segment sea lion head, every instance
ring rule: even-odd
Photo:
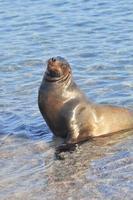
[[[69,64],[66,59],[63,58],[59,56],[55,57],[53,57],[48,60],[47,63],[47,69],[45,73],[45,80],[51,82],[65,80],[69,77],[70,77],[71,73],[71,69]]]

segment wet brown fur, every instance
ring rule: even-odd
[[[96,104],[89,101],[85,95],[79,88],[75,83],[72,78],[72,74],[70,66],[68,62],[59,57],[55,58],[49,59],[48,63],[47,70],[44,76],[39,90],[38,103],[40,111],[42,115],[52,132],[57,136],[65,138],[65,144],[75,144],[89,139],[89,138],[106,135],[111,133],[115,133],[124,130],[133,129],[133,112],[125,108],[109,105]]]

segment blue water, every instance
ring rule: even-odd
[[[77,83],[90,99],[98,103],[106,103],[133,108],[133,4],[132,0],[118,0],[102,1],[98,0],[92,1],[82,0],[72,1],[68,0],[64,1],[58,0],[53,1],[33,0],[22,1],[0,0],[0,84],[0,128],[1,150],[2,154],[1,163],[2,168],[1,173],[3,177],[2,182],[4,189],[1,193],[1,199],[24,199],[26,195],[30,194],[27,199],[33,199],[32,194],[36,194],[35,199],[42,199],[41,195],[44,190],[40,187],[44,184],[41,175],[37,186],[34,181],[39,178],[37,173],[35,179],[29,174],[35,172],[36,168],[30,171],[31,166],[27,169],[27,163],[23,162],[28,158],[33,159],[39,163],[44,161],[43,165],[37,164],[38,173],[45,172],[48,176],[49,170],[45,162],[48,159],[48,166],[54,165],[52,154],[48,152],[54,150],[55,146],[52,146],[53,138],[51,133],[42,118],[38,109],[37,101],[38,89],[45,70],[47,58],[58,55],[65,57],[71,64],[73,71],[73,77]],[[91,195],[91,199],[101,199],[105,198],[110,199],[132,199],[131,192],[133,187],[132,178],[133,165],[132,160],[132,133],[120,140],[113,137],[111,149],[109,154],[100,156],[98,159],[112,159],[115,154],[123,155],[122,145],[126,145],[124,151],[128,152],[129,168],[127,167],[128,174],[130,178],[124,179],[125,187],[121,183],[120,177],[119,182],[120,188],[123,188],[123,193],[128,196],[118,196],[122,194],[119,188],[109,190],[111,183],[104,188],[106,181],[104,178],[102,184],[97,177],[97,187],[91,178],[93,173],[90,168],[91,164],[87,164],[86,171],[90,170],[90,179],[84,180],[81,175],[82,181],[85,185],[80,194],[81,198],[88,199],[88,194]],[[55,192],[51,185],[53,181],[46,192],[45,190],[46,199],[55,199]],[[29,177],[29,182],[24,182],[24,185],[19,187],[15,181],[14,176],[21,180],[24,175]],[[92,155],[91,162],[96,171],[99,166],[99,162]],[[37,158],[32,148],[36,145],[40,153]],[[14,165],[9,166],[11,154],[15,157]],[[92,186],[90,192],[86,189],[88,184],[87,180],[91,182]],[[21,170],[22,177],[16,169],[18,166]],[[60,192],[65,193],[65,189],[69,190],[66,182],[66,187]],[[26,185],[30,185],[29,191],[25,191]],[[112,196],[107,198],[107,192],[111,192]],[[32,191],[35,184],[38,191]],[[24,156],[20,156],[19,152],[23,152]],[[78,191],[78,186],[72,186]],[[78,198],[71,193],[72,198]],[[30,146],[30,151],[27,150],[27,146]],[[11,176],[6,176],[8,171]],[[60,180],[56,186],[59,187]],[[95,151],[98,152],[94,144]],[[82,191],[84,191],[84,195],[82,197]],[[69,199],[69,194],[65,199]],[[24,167],[21,169],[22,162]],[[126,170],[122,169],[121,173]],[[60,199],[64,198],[59,195]],[[116,141],[119,141],[117,145]],[[108,148],[108,144],[105,149]]]

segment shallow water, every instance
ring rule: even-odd
[[[80,151],[69,155],[67,159],[63,161],[59,161],[54,158],[54,152],[55,148],[61,141],[53,137],[50,131],[43,120],[38,109],[37,102],[38,89],[45,69],[45,62],[49,57],[59,55],[68,59],[72,66],[74,79],[82,89],[85,91],[89,98],[98,103],[108,103],[133,108],[133,4],[131,0],[107,1],[95,1],[77,0],[76,2],[68,0],[64,1],[58,0],[53,1],[32,0],[22,1],[0,0],[0,78],[0,172],[0,199],[4,200],[9,199],[70,199],[117,199],[133,199],[132,195],[133,185],[133,150],[132,146],[133,136],[132,131],[104,138],[100,138],[82,145]]]

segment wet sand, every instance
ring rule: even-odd
[[[54,153],[56,145],[60,143],[60,139],[53,139],[53,142],[47,143],[42,140],[32,140],[25,138],[10,136],[1,142],[0,151],[1,151],[0,158],[0,163],[1,167],[0,174],[1,179],[0,184],[0,199],[5,200],[12,199],[26,199],[30,200],[37,199],[44,199],[48,200],[57,199],[63,200],[64,199],[82,199],[86,200],[89,199],[114,199],[128,200],[132,199],[133,179],[133,149],[132,147],[133,131],[129,131],[112,135],[108,137],[99,138],[86,142],[80,146],[79,150],[73,153],[67,153],[66,159],[61,161],[56,159]]]

